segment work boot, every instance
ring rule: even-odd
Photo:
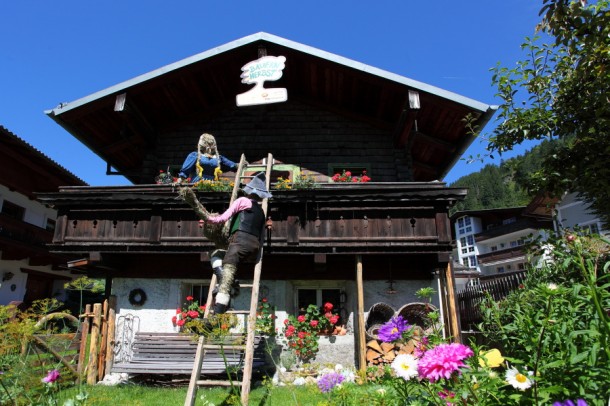
[[[215,316],[226,313],[228,306],[224,304],[220,303],[215,303],[209,314],[207,318],[203,320],[203,326],[205,330],[209,332],[219,325],[219,321]]]
[[[213,314],[215,315],[224,314],[226,311],[228,307],[229,306],[221,303],[215,303],[212,309]]]

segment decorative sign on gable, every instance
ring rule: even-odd
[[[265,81],[273,81],[281,79],[285,65],[286,58],[283,56],[265,56],[254,61],[247,63],[241,68],[243,73],[241,75],[242,83],[249,84],[255,84],[255,87],[246,92],[236,95],[236,102],[237,106],[242,106],[266,104],[282,102],[287,101],[287,89],[283,88],[265,88],[263,85]]]

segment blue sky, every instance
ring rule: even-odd
[[[299,2],[270,0],[262,2],[187,0],[174,2],[155,0],[113,0],[92,2],[80,0],[65,0],[53,2],[18,0],[4,3],[0,8],[0,124],[32,145],[91,185],[116,185],[129,184],[123,177],[105,175],[106,164],[43,113],[63,102],[70,102],[168,64],[257,32],[263,31],[454,92],[487,104],[498,104],[489,69],[498,63],[511,68],[521,56],[520,46],[526,36],[532,36],[542,2],[527,0],[441,0],[433,2],[402,0],[382,0],[375,3],[358,0],[345,0]],[[482,164],[470,164],[460,161],[444,180],[449,183],[466,174],[479,170]],[[476,140],[464,156],[484,153],[485,143]],[[502,156],[506,158],[522,153],[532,144]],[[497,158],[483,163],[499,163]],[[487,132],[493,128],[491,122],[486,128]]]

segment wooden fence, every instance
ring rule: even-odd
[[[116,303],[116,297],[112,296],[103,303],[87,304],[84,313],[79,316],[80,324],[77,332],[69,334],[37,334],[33,336],[34,350],[39,353],[49,353],[77,376],[78,381],[86,380],[87,384],[94,384],[103,379],[105,374],[110,372],[112,366],[116,317],[115,309]],[[52,313],[39,321],[38,325],[43,325],[49,319],[69,316],[74,321],[78,321],[76,317],[63,313]]]
[[[457,294],[458,309],[460,316],[462,330],[469,329],[476,329],[474,326],[482,321],[482,317],[480,305],[484,298],[488,295],[496,301],[503,299],[512,291],[518,288],[525,278],[526,271],[517,271],[498,275],[483,276],[478,279],[476,284],[467,287]]]

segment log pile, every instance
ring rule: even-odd
[[[376,339],[373,339],[367,342],[366,347],[366,358],[368,367],[369,366],[391,364],[394,359],[400,354],[412,354],[419,344],[422,331],[419,329],[415,329],[412,339],[411,339],[405,343],[389,343],[380,341]]]

